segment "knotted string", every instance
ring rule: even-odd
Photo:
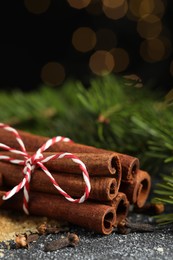
[[[69,138],[58,136],[52,138],[47,141],[38,149],[34,155],[30,156],[27,152],[24,144],[17,130],[5,124],[0,123],[0,127],[6,131],[11,132],[15,137],[20,147],[20,150],[15,149],[8,146],[0,142],[0,148],[8,151],[12,153],[18,154],[24,157],[24,160],[14,159],[11,157],[0,154],[0,160],[4,160],[14,164],[18,164],[24,166],[22,171],[24,176],[22,181],[3,196],[3,200],[6,200],[10,198],[22,189],[24,194],[23,201],[23,209],[26,214],[29,214],[29,209],[28,205],[29,201],[29,195],[30,183],[31,177],[35,169],[38,165],[49,178],[52,183],[59,192],[61,194],[68,200],[75,203],[82,203],[88,198],[91,188],[88,172],[84,163],[76,156],[71,153],[66,152],[64,153],[59,153],[46,157],[44,157],[42,153],[50,147],[56,143],[61,142],[68,142],[72,141]],[[80,198],[76,199],[73,198],[69,195],[60,187],[44,164],[46,162],[61,158],[66,158],[71,159],[74,163],[78,164],[78,165],[82,172],[83,177],[85,184],[85,189],[84,193]]]

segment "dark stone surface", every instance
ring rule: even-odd
[[[95,234],[92,232],[87,231],[81,228],[75,227],[70,228],[70,232],[74,232],[79,235],[80,240],[79,245],[74,248],[72,247],[65,248],[57,251],[51,252],[44,252],[44,244],[60,237],[67,234],[58,234],[54,235],[40,236],[37,242],[31,244],[30,249],[15,249],[15,244],[11,241],[9,245],[10,249],[3,243],[0,244],[0,257],[4,260],[33,259],[33,260],[42,259],[54,259],[69,260],[74,259],[78,260],[111,259],[126,259],[130,260],[137,259],[143,260],[147,259],[154,260],[173,260],[173,231],[172,226],[168,226],[161,230],[157,230],[153,232],[141,233],[131,233],[127,235],[121,235],[115,232],[108,236],[104,236],[99,234]],[[148,223],[152,222],[152,218],[144,216],[138,214],[134,214],[130,217],[131,221],[136,222]]]

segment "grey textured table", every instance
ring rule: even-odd
[[[2,243],[0,245],[0,258],[5,259],[11,260],[26,259],[34,259],[32,260],[43,259],[47,260],[50,259],[60,259],[64,260],[73,259],[79,260],[100,259],[126,259],[130,260],[135,259],[142,260],[146,259],[155,260],[163,259],[172,260],[173,258],[173,231],[172,226],[168,226],[168,227],[158,231],[158,230],[151,233],[131,233],[127,235],[121,235],[114,232],[108,236],[104,236],[87,231],[81,228],[76,227],[72,226],[70,231],[79,235],[80,241],[78,246],[74,248],[72,247],[65,248],[57,251],[51,252],[44,252],[44,243],[54,240],[62,236],[62,234],[50,235],[44,236],[40,236],[37,242],[33,243],[32,244],[29,249],[15,249],[15,246],[13,242],[10,243],[11,249],[7,249],[6,245]],[[134,214],[130,216],[131,221],[144,222],[149,222],[153,219],[139,214]]]

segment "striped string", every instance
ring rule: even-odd
[[[14,164],[22,165],[24,166],[22,171],[24,176],[22,181],[3,196],[3,200],[6,200],[10,198],[22,189],[24,194],[23,199],[23,209],[26,214],[29,214],[29,205],[28,207],[29,200],[29,196],[30,182],[32,174],[38,165],[49,178],[52,183],[59,193],[65,197],[68,201],[76,203],[82,203],[88,198],[91,188],[89,176],[88,172],[84,163],[76,156],[71,153],[66,153],[68,152],[62,153],[54,154],[45,158],[42,153],[50,147],[56,143],[61,142],[68,142],[72,141],[67,137],[57,136],[52,138],[47,141],[38,149],[34,155],[30,156],[27,152],[24,144],[18,132],[13,128],[5,124],[0,123],[0,127],[6,131],[11,132],[14,136],[20,147],[20,150],[15,149],[8,146],[0,142],[0,148],[11,152],[12,153],[18,154],[24,157],[24,160],[14,159],[8,156],[0,155],[0,160],[4,160]],[[68,194],[60,187],[44,164],[46,162],[61,158],[67,158],[71,160],[78,165],[82,172],[83,177],[85,184],[85,189],[84,194],[80,198],[76,199],[73,198]]]

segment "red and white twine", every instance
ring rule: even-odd
[[[45,173],[49,178],[52,183],[59,192],[61,194],[68,200],[75,203],[82,203],[88,198],[91,188],[88,172],[84,163],[76,156],[71,153],[66,152],[64,153],[58,153],[44,158],[42,153],[48,149],[48,148],[56,143],[61,142],[68,142],[72,141],[69,138],[58,136],[52,138],[47,141],[38,149],[34,155],[30,156],[27,152],[24,144],[18,132],[13,128],[5,124],[0,123],[0,127],[6,131],[11,132],[15,137],[20,146],[20,150],[15,149],[8,146],[0,142],[0,148],[23,156],[25,160],[14,159],[8,156],[0,154],[0,160],[4,160],[14,164],[24,165],[23,172],[24,177],[22,181],[11,190],[7,192],[3,197],[3,200],[6,200],[10,198],[18,192],[23,188],[24,195],[23,202],[23,209],[26,214],[29,214],[29,209],[28,205],[29,201],[29,187],[31,176],[34,172],[36,166],[39,166]],[[73,198],[69,195],[60,187],[44,164],[46,162],[61,158],[66,158],[71,159],[74,163],[78,164],[78,165],[82,172],[83,177],[85,184],[85,189],[84,193],[80,198],[76,199]]]

